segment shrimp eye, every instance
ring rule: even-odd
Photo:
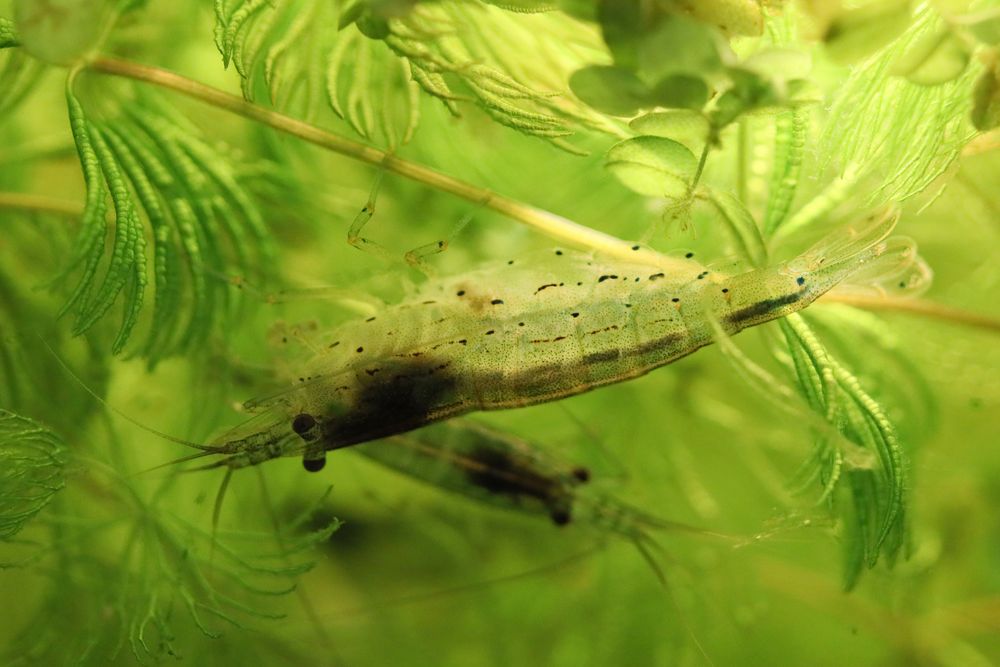
[[[552,511],[550,517],[555,524],[560,526],[568,524],[571,520],[571,516],[569,510],[560,508]]]
[[[796,284],[802,287],[805,283],[805,278],[802,276],[800,276],[796,278]]]
[[[590,478],[590,472],[588,468],[579,466],[573,468],[572,473],[573,477],[577,479],[580,482],[588,482]]]
[[[311,415],[303,412],[295,417],[292,422],[292,429],[295,433],[304,438],[317,424],[315,418]]]

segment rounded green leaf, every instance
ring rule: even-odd
[[[692,110],[678,109],[644,114],[630,121],[630,127],[639,134],[666,138],[683,144],[694,153],[700,151],[708,137],[710,128],[707,118],[701,113]]]
[[[681,16],[671,16],[662,20],[656,29],[643,38],[638,47],[638,59],[637,68],[639,76],[647,82],[658,82],[671,75],[682,74],[698,77],[710,77],[721,68],[720,38],[716,31],[703,24]]]
[[[648,196],[671,198],[679,198],[686,195],[697,166],[697,160],[691,151],[681,143],[666,138],[653,136],[641,136],[618,143],[609,150],[607,157],[607,168],[625,185],[636,192]]]
[[[962,22],[968,25],[969,30],[977,40],[984,44],[991,45],[996,45],[1000,44],[1000,8],[995,8],[991,10],[982,12],[974,16],[966,17]]]
[[[573,73],[569,81],[570,87],[574,94],[584,102],[598,111],[617,116],[630,116],[635,114],[641,106],[647,105],[649,92],[644,84],[631,72],[621,67],[607,66],[590,66]]]
[[[979,131],[988,131],[1000,126],[1000,67],[995,66],[985,70],[980,76],[976,84],[974,92],[974,103],[971,115],[972,122]]]
[[[956,79],[965,69],[969,61],[970,55],[962,41],[949,29],[943,29],[925,35],[913,42],[894,63],[892,70],[893,74],[904,76],[912,82],[921,85],[936,85]]]
[[[575,18],[587,21],[597,21],[597,8],[592,0],[558,0],[559,9],[565,13]]]
[[[109,14],[109,4],[102,0],[15,0],[13,8],[19,39],[24,49],[33,56],[45,62],[60,65],[69,65],[93,48],[103,32],[102,27]]]
[[[856,9],[845,11],[835,18],[829,26],[824,37],[828,54],[835,61],[846,64],[858,61],[883,47],[900,35],[910,24],[911,9],[909,0],[877,0]]]
[[[764,15],[760,0],[698,0],[694,2],[686,2],[682,5],[698,20],[714,25],[730,35],[758,36],[762,34],[764,25]]]
[[[657,83],[651,95],[651,101],[657,106],[670,108],[691,109],[697,110],[702,108],[708,100],[709,94],[709,89],[707,85],[702,79],[689,75],[671,75]]]
[[[742,66],[768,79],[786,81],[807,78],[812,68],[812,62],[810,57],[807,53],[790,49],[779,49],[775,48],[761,51],[743,61]]]

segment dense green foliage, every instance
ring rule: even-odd
[[[1000,660],[1000,579],[996,431],[1000,392],[995,289],[1000,288],[1000,5],[994,0],[825,2],[769,0],[215,0],[214,7],[192,0],[0,0],[0,589],[0,654],[5,664],[145,664],[163,661],[287,664],[864,664],[987,665]],[[636,243],[669,257],[690,253],[723,272],[773,265],[858,219],[899,213],[899,223],[884,260],[809,309],[712,346],[648,376],[556,403],[475,417],[590,472],[589,486],[649,517],[656,548],[598,520],[555,527],[546,515],[526,516],[427,485],[348,450],[332,452],[324,472],[310,475],[291,457],[248,469],[188,471],[163,463],[195,453],[179,439],[205,442],[248,418],[236,405],[297,379],[319,332],[407,293],[431,274],[456,273],[563,243],[611,255]],[[377,210],[356,249],[345,241],[360,208]]]

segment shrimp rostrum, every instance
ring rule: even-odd
[[[640,376],[711,344],[720,327],[727,336],[803,309],[851,274],[869,266],[884,253],[895,215],[878,216],[834,233],[793,260],[729,276],[713,272],[693,259],[677,259],[673,270],[607,260],[567,250],[552,250],[542,261],[512,260],[449,278],[431,280],[410,297],[367,318],[347,322],[332,331],[291,388],[244,404],[256,417],[203,449],[202,455],[224,455],[215,465],[242,467],[280,456],[302,455],[306,470],[322,469],[327,451],[394,435],[473,411],[506,409],[552,401]]]

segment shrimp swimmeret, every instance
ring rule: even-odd
[[[807,306],[851,274],[870,265],[888,249],[884,240],[893,228],[895,215],[884,215],[838,231],[794,259],[774,266],[732,275],[718,275],[691,258],[680,262],[681,269],[667,273],[649,265],[608,261],[571,251],[554,249],[546,263],[515,260],[452,277],[428,281],[416,294],[367,318],[349,322],[332,331],[291,388],[244,404],[256,417],[201,450],[225,456],[212,466],[242,467],[280,456],[303,455],[306,470],[322,469],[327,451],[390,436],[473,411],[513,408],[556,400],[642,375],[710,344],[719,327],[727,335],[788,315]]]

